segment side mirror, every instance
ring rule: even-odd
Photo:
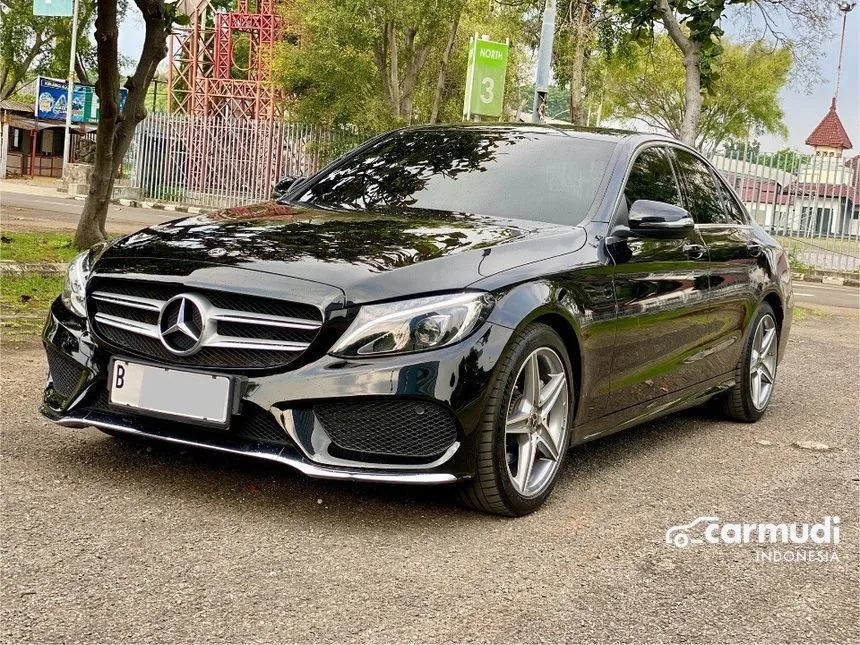
[[[272,199],[278,199],[284,195],[295,185],[300,181],[300,177],[287,176],[275,183],[272,194]]]
[[[689,212],[682,208],[667,203],[649,200],[637,200],[630,208],[628,216],[628,225],[632,234],[643,237],[662,238],[681,238],[690,234],[694,228],[694,222]]]

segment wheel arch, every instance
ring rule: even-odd
[[[518,285],[500,298],[499,306],[493,313],[490,319],[518,331],[533,323],[539,323],[547,325],[559,335],[567,352],[573,373],[574,393],[574,415],[578,412],[582,389],[583,359],[580,325],[576,322],[576,313],[583,308],[574,303],[572,291],[546,281]]]
[[[785,315],[782,301],[780,297],[777,293],[772,291],[768,293],[763,297],[762,302],[769,304],[773,310],[777,320],[778,337],[781,337],[783,333],[783,327]]]

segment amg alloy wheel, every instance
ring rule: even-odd
[[[462,491],[462,499],[469,505],[483,511],[507,515],[523,515],[535,511],[551,492],[565,459],[574,404],[571,366],[562,340],[552,328],[542,324],[533,324],[518,333],[514,339],[491,392],[478,438],[476,478]]]
[[[762,302],[751,321],[749,333],[736,370],[735,378],[736,384],[727,392],[723,401],[726,414],[731,418],[740,421],[752,422],[758,420],[768,407],[776,381],[778,354],[778,329],[775,315],[770,305]]]
[[[505,435],[507,468],[509,477],[517,492],[525,497],[539,495],[554,478],[560,459],[560,447],[564,442],[567,432],[568,384],[564,366],[558,354],[550,347],[541,347],[530,354],[521,367],[511,394],[504,431]]]
[[[763,410],[769,402],[775,381],[776,367],[776,340],[777,336],[775,319],[770,314],[766,314],[760,319],[754,335],[750,360],[750,393],[753,405],[759,410]]]

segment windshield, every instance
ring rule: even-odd
[[[615,141],[581,138],[556,130],[529,130],[510,128],[469,128],[405,130],[393,133],[318,177],[297,196],[292,197],[293,201],[326,208],[378,211],[395,209],[399,212],[422,211],[458,212],[575,225],[583,220],[593,203],[615,145]]]

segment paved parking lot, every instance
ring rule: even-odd
[[[112,439],[94,430],[69,430],[48,425],[36,413],[46,363],[35,344],[5,345],[2,358],[2,632],[4,641],[267,641],[829,641],[860,641],[858,602],[858,391],[860,376],[857,311],[839,310],[826,316],[806,314],[797,321],[770,412],[756,426],[727,423],[705,410],[691,411],[576,449],[550,502],[534,516],[515,520],[484,516],[456,507],[444,490],[362,486],[314,481],[274,466],[217,455]],[[666,529],[708,514],[727,522],[811,522],[839,515],[842,543],[829,549],[838,562],[757,562],[757,546],[701,545],[679,550],[663,542]]]

